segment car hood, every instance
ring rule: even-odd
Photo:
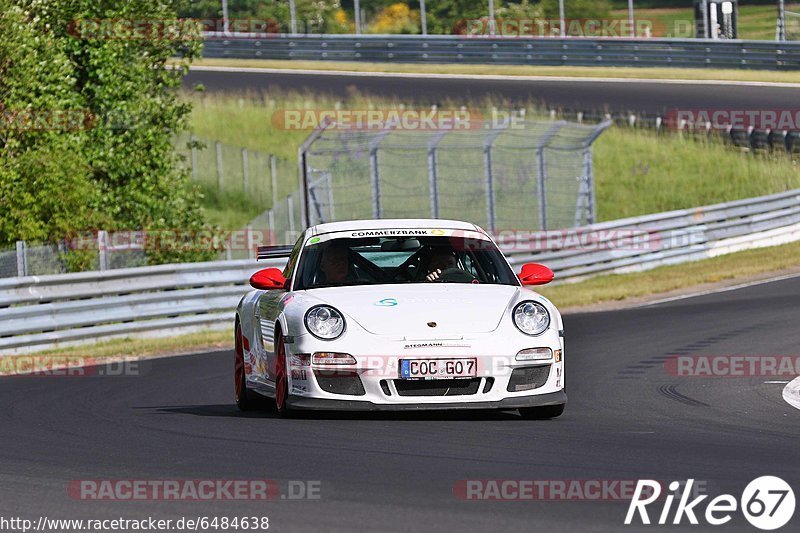
[[[310,292],[315,298],[336,308],[371,333],[407,339],[456,339],[474,333],[483,333],[493,331],[498,327],[512,301],[516,299],[519,292],[519,287],[504,285],[453,284],[432,283],[423,284],[365,286],[316,289]]]

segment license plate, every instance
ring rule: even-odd
[[[405,359],[400,361],[400,377],[403,379],[446,379],[473,378],[477,376],[477,363],[475,358],[462,358],[458,359]]]

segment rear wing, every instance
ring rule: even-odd
[[[259,246],[257,250],[257,260],[287,258],[291,255],[293,245],[269,245],[267,246]]]

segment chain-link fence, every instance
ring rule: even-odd
[[[42,243],[18,241],[15,247],[6,247],[0,251],[0,278],[30,275],[43,275],[63,273],[69,271],[65,259],[66,247],[65,243]]]
[[[785,39],[791,41],[800,40],[800,12],[786,11],[785,14]]]
[[[192,180],[214,194],[240,197],[245,201],[265,209],[278,202],[279,176],[296,176],[296,162],[284,160],[263,152],[225,144],[220,141],[201,139],[189,134],[177,136],[175,143],[178,153],[184,156],[191,173]]]
[[[543,230],[578,226],[595,221],[595,208],[591,144],[611,123],[588,125],[559,121],[520,121],[501,127],[489,127],[471,130],[410,131],[394,129],[362,131],[339,129],[333,123],[314,133],[301,149],[307,193],[307,218],[311,224],[338,220],[376,218],[451,218],[475,222],[490,231],[522,228]]]
[[[146,266],[147,258],[144,246],[130,241],[131,232],[109,233],[104,231],[90,233],[55,243],[17,241],[15,246],[0,249],[0,278],[24,276],[35,276],[66,273],[72,269],[87,270],[105,270]],[[81,251],[80,265],[70,265],[69,254],[75,251]]]

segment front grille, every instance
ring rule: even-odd
[[[445,379],[423,380],[405,380],[399,379],[394,381],[395,388],[399,396],[454,396],[473,395],[477,393],[481,382],[481,378],[473,378],[471,379]]]
[[[547,381],[549,377],[551,365],[541,365],[539,366],[525,367],[514,369],[510,378],[507,388],[507,392],[517,392],[535,389],[543,386]]]
[[[358,396],[365,395],[365,390],[358,374],[354,372],[347,371],[325,370],[315,370],[314,374],[318,384],[324,391],[335,394],[350,395]]]

